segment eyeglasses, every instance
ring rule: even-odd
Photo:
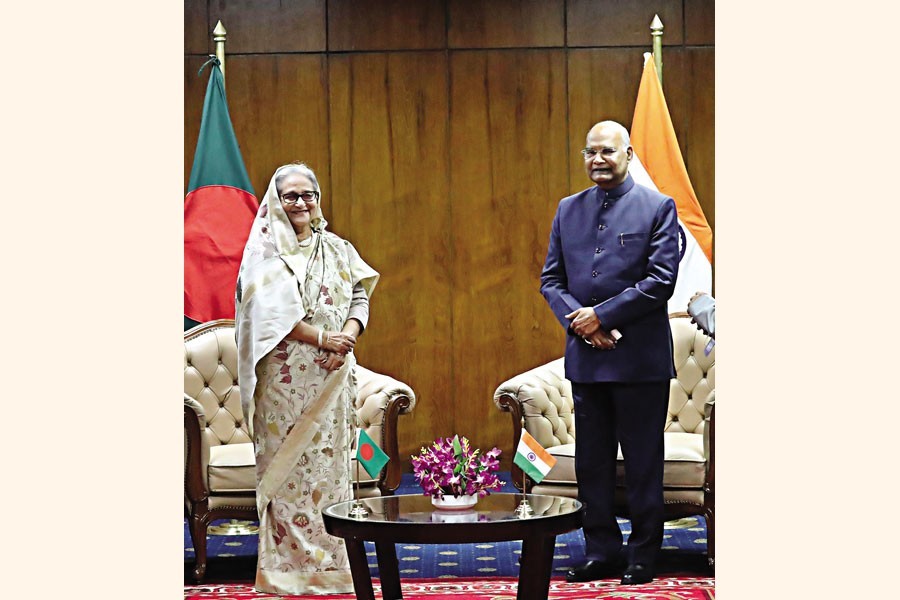
[[[282,195],[281,199],[284,204],[291,205],[297,205],[301,200],[306,203],[313,203],[317,201],[319,197],[319,192],[315,191],[306,191],[299,194],[290,193]]]
[[[599,152],[604,156],[610,156],[618,152],[616,148],[605,147],[598,151],[598,150],[588,147],[581,150],[581,152],[585,159],[593,159]]]

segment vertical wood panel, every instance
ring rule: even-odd
[[[666,48],[663,57],[663,91],[683,157],[687,165],[687,151],[690,140],[690,116],[692,108],[690,68],[687,63],[686,51],[681,48]],[[639,72],[636,77],[641,77]]]
[[[651,33],[649,28],[655,14],[658,14],[664,26],[663,45],[681,44],[683,40],[682,30],[682,0],[661,0],[650,5],[642,0],[567,0],[567,39],[569,47],[592,46],[644,46],[648,51],[652,49]]]
[[[454,404],[457,408],[457,428],[481,448],[497,445],[504,450],[504,465],[509,463],[512,446],[509,416],[496,410],[491,399],[495,388],[510,376],[557,357],[563,352],[563,333],[539,292],[539,274],[545,258],[551,222],[558,200],[567,192],[564,51],[511,51],[463,52],[451,53],[451,206],[449,223],[453,239],[453,310]]]
[[[279,0],[209,0],[209,19],[213,28],[220,19],[227,31],[226,52],[233,53],[317,52],[325,50],[325,0],[293,0],[286,2]]]
[[[450,313],[450,227],[448,221],[447,125],[448,115],[446,55],[442,52],[332,56],[330,62],[332,164],[335,193],[335,220],[367,261],[383,275],[372,299],[370,325],[358,344],[359,364],[405,381],[416,391],[419,401],[412,418],[403,418],[399,435],[401,453],[405,458],[431,442],[436,435],[453,433],[459,411],[454,402],[455,379],[452,372]]]
[[[584,147],[587,133],[591,126],[602,120],[615,120],[630,129],[643,63],[640,49],[603,49],[599,50],[573,50],[569,52],[568,62],[569,144],[571,158],[569,162],[570,182],[570,194],[594,185],[584,171],[584,162],[578,151]]]
[[[684,0],[685,34],[684,32],[685,44],[694,45],[712,45],[715,41],[715,0]]]
[[[209,80],[208,66],[199,77],[197,74],[200,68],[207,59],[207,56],[185,56],[184,87],[184,191],[186,195],[199,133],[203,104],[206,90]]]
[[[184,0],[184,54],[209,54],[211,46],[211,40],[210,33],[214,25],[210,26],[207,20],[207,0]]]
[[[226,91],[233,126],[257,199],[262,199],[276,167],[299,159],[305,162],[315,171],[323,192],[323,212],[328,220],[331,214],[328,133],[326,71],[324,55],[284,55],[276,56],[257,55],[228,57]]]
[[[713,48],[691,49],[686,52],[690,69],[690,114],[689,141],[685,158],[695,192],[710,226],[715,234],[715,121],[714,78],[715,74],[714,51]]]
[[[328,46],[331,51],[409,49],[440,49],[446,46],[445,9],[445,0],[419,0],[412,2],[405,0],[370,0],[363,2],[352,0],[328,0]]]
[[[484,48],[562,46],[565,38],[564,15],[564,0],[493,0],[487,3],[480,0],[449,0],[449,48]]]

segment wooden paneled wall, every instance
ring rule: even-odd
[[[277,165],[303,159],[316,171],[323,190],[323,210],[334,231],[350,240],[382,277],[373,299],[370,325],[356,349],[361,364],[406,381],[417,391],[418,404],[413,417],[401,419],[400,452],[410,455],[439,435],[465,434],[480,448],[501,447],[507,469],[513,448],[508,416],[495,409],[491,395],[501,380],[562,355],[564,335],[539,293],[539,273],[544,260],[551,221],[559,198],[590,186],[579,153],[590,125],[606,117],[630,126],[642,68],[642,53],[651,49],[649,23],[657,12],[664,24],[664,88],[678,138],[697,194],[714,229],[714,0],[440,0],[294,0],[185,0],[185,190],[190,173],[208,75],[196,73],[214,47],[210,33],[219,19],[227,29],[226,86],[231,116],[254,189],[261,198]]]

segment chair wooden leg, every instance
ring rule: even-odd
[[[710,567],[714,567],[715,555],[715,539],[714,510],[707,510],[704,516],[707,524],[707,545],[708,563]]]
[[[202,515],[195,512],[191,517],[189,521],[189,529],[195,553],[195,566],[193,574],[194,581],[201,584],[205,576],[207,565],[207,534],[208,520]]]

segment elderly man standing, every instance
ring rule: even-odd
[[[587,563],[568,572],[567,581],[587,581],[621,575],[622,585],[652,582],[663,535],[663,432],[666,419],[670,379],[675,375],[667,303],[674,290],[679,258],[677,211],[673,199],[635,183],[627,170],[633,154],[627,130],[617,122],[603,121],[590,128],[583,151],[586,173],[595,185],[560,201],[552,225],[547,256],[541,276],[541,292],[566,332],[565,372],[573,387],[576,434],[575,469],[584,510],[583,522]],[[621,444],[632,529],[626,551],[627,567],[622,575],[622,536],[616,520],[614,501],[617,444]]]

